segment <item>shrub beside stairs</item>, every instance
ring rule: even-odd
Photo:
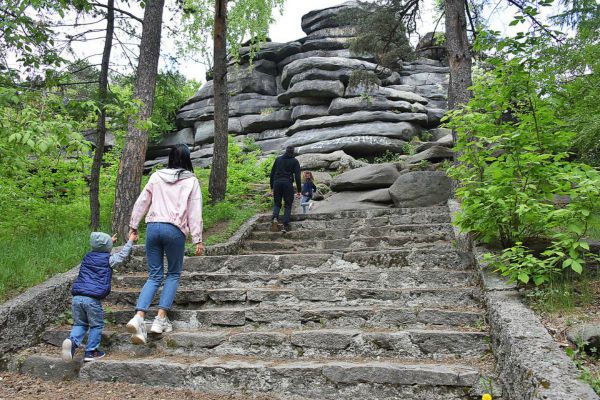
[[[456,250],[447,206],[413,209],[380,209],[294,216],[293,231],[284,235],[270,230],[269,217],[260,217],[238,254],[187,258],[171,316],[176,330],[161,337],[151,337],[147,346],[132,346],[123,325],[131,318],[138,293],[146,278],[144,253],[139,247],[128,264],[115,273],[112,292],[105,302],[107,325],[102,339],[107,358],[90,363],[60,361],[58,347],[69,332],[70,326],[58,324],[45,331],[43,344],[22,353],[12,367],[22,372],[47,378],[126,382],[248,396],[267,394],[280,399],[478,399],[485,390],[493,361],[477,277],[470,255]],[[155,314],[151,312],[148,317],[149,324]]]

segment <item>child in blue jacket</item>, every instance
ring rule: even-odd
[[[306,171],[303,173],[304,181],[301,194],[302,194],[300,205],[302,206],[304,215],[307,214],[308,210],[312,207],[312,198],[314,194],[317,190],[317,188],[313,181],[314,181],[313,175],[310,171]]]
[[[81,262],[78,276],[74,282],[71,291],[73,296],[72,307],[73,326],[69,337],[63,341],[61,357],[65,361],[72,360],[86,333],[89,329],[87,344],[83,361],[92,361],[104,357],[105,353],[99,349],[104,323],[104,314],[101,301],[111,292],[112,269],[123,263],[130,254],[134,243],[138,238],[136,234],[130,234],[129,240],[120,252],[112,255],[110,253],[116,236],[111,238],[107,233],[93,232],[90,236],[91,251],[86,254]]]

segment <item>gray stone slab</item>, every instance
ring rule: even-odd
[[[278,95],[278,101],[283,104],[289,104],[290,100],[295,97],[313,97],[330,99],[343,96],[344,92],[344,86],[342,82],[338,81],[310,80],[306,80],[297,83],[282,94]]]
[[[298,147],[296,150],[298,154],[315,153],[327,153],[341,150],[347,153],[360,156],[363,155],[382,154],[389,151],[401,153],[406,142],[402,140],[378,136],[351,136],[319,141]]]
[[[423,125],[426,125],[428,121],[427,115],[423,113],[400,113],[385,111],[355,111],[357,112],[334,116],[325,116],[296,121],[293,125],[289,127],[286,133],[289,137],[298,132],[321,128],[326,128],[344,125],[360,124],[372,122],[390,122],[394,123],[403,122],[410,122]]]
[[[327,140],[350,137],[381,136],[391,139],[409,140],[420,132],[419,127],[409,122],[400,122],[396,123],[386,122],[372,122],[370,123],[360,123],[341,126],[335,126],[330,128],[312,129],[299,132],[289,138],[287,145],[292,146],[302,146],[318,142],[329,141]]]
[[[329,108],[329,114],[334,115],[338,115],[360,111],[378,111],[395,112],[418,113],[427,113],[427,108],[423,105],[419,103],[411,103],[407,101],[399,101],[389,100],[382,96],[374,96],[370,98],[359,97],[345,98],[337,98],[332,101]]]

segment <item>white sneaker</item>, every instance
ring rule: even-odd
[[[61,357],[63,361],[68,362],[73,360],[75,352],[77,348],[69,338],[68,338],[63,341],[62,346]]]
[[[127,331],[132,334],[131,340],[133,344],[137,345],[146,344],[147,340],[147,335],[145,323],[143,318],[137,315],[136,315],[126,324]]]
[[[151,327],[150,332],[157,334],[168,333],[172,331],[173,330],[172,325],[168,318],[168,317],[161,318],[157,316],[156,316]]]
[[[309,211],[312,207],[314,202],[313,201],[309,201],[308,208]]]

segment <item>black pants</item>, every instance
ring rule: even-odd
[[[283,221],[284,225],[288,225],[290,223],[291,215],[292,205],[294,198],[294,189],[292,183],[289,181],[275,181],[273,187],[274,204],[273,207],[273,217],[278,219],[282,204],[282,198],[284,203],[284,217]]]

